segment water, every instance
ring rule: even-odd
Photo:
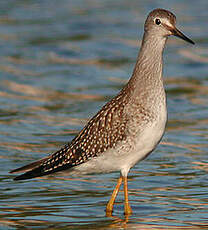
[[[1,186],[0,193],[0,229],[38,228],[55,229],[195,229],[208,229],[208,194],[207,189],[208,153],[208,51],[207,2],[202,0],[196,1],[141,1],[79,0],[73,1],[67,0],[23,1],[1,0],[0,5],[0,112],[0,156],[1,160],[0,177]],[[178,27],[197,43],[194,47],[176,38],[170,38],[164,54],[165,67],[164,74],[168,100],[169,120],[164,138],[152,155],[132,169],[129,175],[129,192],[133,215],[126,218],[123,214],[123,191],[119,194],[112,218],[105,216],[105,207],[119,174],[95,175],[76,177],[56,175],[33,180],[14,182],[8,171],[43,157],[70,141],[92,115],[121,88],[131,74],[135,61],[142,36],[144,19],[149,11],[157,7],[168,8],[177,14]]]

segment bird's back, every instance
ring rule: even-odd
[[[125,111],[125,107],[128,102],[128,95],[123,96],[125,89],[123,89],[120,93],[109,102],[105,105],[102,108],[87,124],[71,142],[50,156],[28,165],[17,169],[10,172],[13,173],[27,171],[27,172],[21,175],[16,177],[15,180],[20,180],[33,178],[46,175],[71,168],[79,165],[99,156],[103,154],[108,150],[116,147],[117,144],[122,141],[126,139],[126,124],[128,119],[128,115]]]

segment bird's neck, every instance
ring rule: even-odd
[[[132,76],[127,85],[127,86],[132,98],[136,100],[138,99],[144,102],[145,100],[149,99],[148,101],[155,98],[159,96],[159,100],[164,100],[165,95],[164,91],[162,75],[163,69],[163,52],[164,48],[167,38],[159,36],[158,37],[152,34],[145,33],[143,39],[141,48],[138,57]]]

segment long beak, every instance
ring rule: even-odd
[[[192,44],[195,44],[192,40],[187,37],[175,27],[175,28],[171,30],[173,35],[178,37]]]

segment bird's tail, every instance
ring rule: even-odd
[[[25,172],[25,173],[14,178],[14,180],[21,180],[30,179],[36,177],[42,176],[45,175],[44,170],[42,164],[50,158],[48,157],[42,159],[32,163],[19,168],[15,169],[9,172],[12,173],[16,173]]]
[[[51,155],[38,161],[32,163],[16,169],[9,172],[12,173],[16,173],[25,172],[25,173],[14,178],[14,180],[20,180],[31,179],[37,177],[43,176],[54,173],[60,171],[68,169],[72,167],[71,160],[67,160],[67,153],[69,149],[69,146],[65,146],[65,147]]]

